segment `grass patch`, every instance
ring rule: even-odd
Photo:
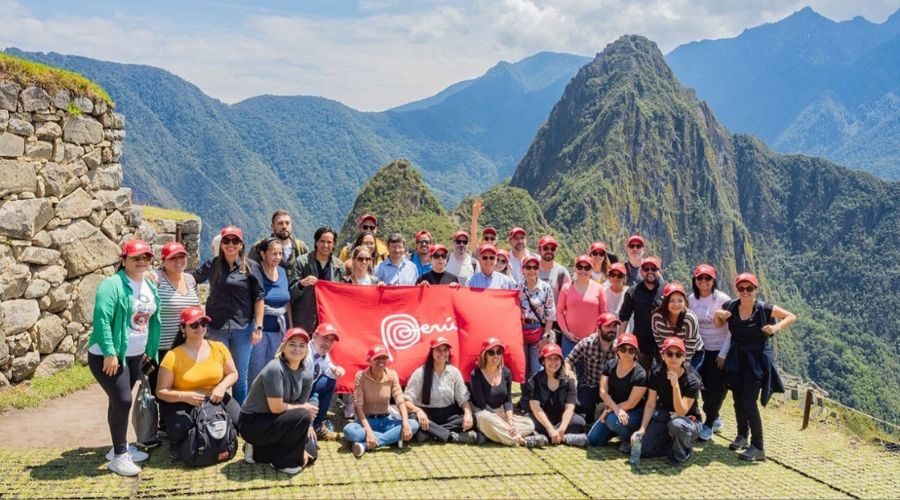
[[[23,86],[35,85],[50,91],[65,90],[94,99],[101,99],[112,106],[113,102],[109,95],[100,86],[81,75],[74,72],[31,61],[0,52],[0,76],[13,80]]]
[[[141,205],[140,207],[143,211],[143,215],[145,219],[165,219],[172,220],[179,222],[190,220],[199,220],[199,216],[195,214],[187,212],[153,206]]]
[[[19,409],[38,406],[46,400],[66,395],[85,388],[94,383],[95,379],[87,366],[76,364],[47,377],[34,378],[30,381],[9,388],[0,393],[0,411],[5,411],[11,408]]]

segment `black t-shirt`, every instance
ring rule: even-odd
[[[656,408],[661,411],[668,412],[675,412],[673,402],[672,387],[666,375],[667,369],[665,365],[660,365],[654,370],[649,379],[649,389],[656,391],[657,395],[657,401]],[[684,367],[684,371],[678,381],[682,397],[686,397],[695,399],[687,414],[689,416],[694,416],[699,419],[701,416],[698,408],[697,399],[700,391],[703,387],[701,378],[691,366],[686,364]]]
[[[423,282],[427,282],[432,285],[447,285],[453,283],[458,283],[458,276],[448,272],[438,273],[432,270],[422,275],[416,282],[418,284]]]
[[[559,380],[559,385],[555,391],[549,388],[546,371],[542,370],[531,377],[527,383],[526,394],[530,394],[530,401],[538,401],[541,407],[551,422],[555,425],[561,421],[565,408],[565,404],[570,404],[577,405],[577,391],[574,383],[571,379],[563,378]]]
[[[253,319],[255,301],[264,299],[265,293],[260,266],[255,261],[247,259],[247,273],[241,272],[241,260],[236,260],[233,266],[229,267],[226,260],[217,256],[210,259],[191,273],[197,283],[210,282],[209,293],[205,310],[211,320],[210,327],[217,329],[231,328],[240,329],[246,328]]]
[[[628,400],[632,391],[633,387],[647,387],[648,383],[646,373],[642,366],[636,363],[631,371],[622,378],[618,378],[616,372],[619,360],[616,358],[608,361],[604,366],[602,374],[608,377],[607,390],[609,395],[615,403],[619,404]]]
[[[505,410],[512,410],[512,403],[511,399],[512,389],[512,383],[511,372],[507,367],[503,367],[501,373],[501,380],[498,385],[492,386],[486,379],[481,369],[476,366],[471,373],[470,381],[471,397],[471,401],[475,408],[480,409],[492,410],[502,408]]]
[[[735,299],[724,304],[721,308],[733,313],[727,322],[729,330],[732,336],[732,344],[739,347],[748,347],[760,345],[764,345],[769,339],[762,331],[762,326],[772,323],[772,316],[773,306],[759,301],[754,306],[753,312],[747,320],[741,319],[739,312],[740,299]]]

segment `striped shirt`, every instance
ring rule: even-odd
[[[166,277],[164,272],[161,268],[157,273],[158,288],[160,299],[160,309],[159,316],[161,324],[161,337],[159,349],[169,351],[179,328],[181,310],[190,306],[199,306],[196,282],[190,274],[183,273],[183,278],[187,286],[187,293],[183,295],[172,285]]]
[[[693,311],[688,310],[685,315],[682,328],[676,332],[674,327],[669,326],[663,315],[659,313],[653,313],[651,320],[651,326],[655,341],[660,350],[666,337],[675,336],[682,338],[685,344],[686,350],[686,360],[689,364],[694,354],[694,353],[703,348],[703,341],[699,334],[699,322],[696,315]]]

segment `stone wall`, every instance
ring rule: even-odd
[[[94,294],[100,281],[114,272],[121,242],[134,237],[141,223],[139,211],[132,211],[130,189],[122,187],[123,173],[119,160],[122,155],[125,119],[106,102],[72,95],[66,90],[51,92],[32,86],[24,88],[13,81],[0,81],[0,386],[26,379],[35,374],[50,374],[73,363],[78,355],[83,356],[93,312]]]
[[[194,269],[200,266],[200,234],[202,226],[200,218],[195,216],[187,219],[181,218],[162,217],[151,213],[139,206],[135,206],[133,210],[136,214],[142,214],[142,220],[136,235],[152,245],[156,256],[155,265],[160,265],[159,261],[161,246],[170,241],[175,241],[179,238],[188,253],[187,269]]]

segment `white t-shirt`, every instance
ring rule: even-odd
[[[466,253],[462,260],[458,259],[455,252],[450,252],[445,271],[457,276],[460,284],[465,286],[466,280],[478,271],[479,267],[474,259],[470,254]]]
[[[524,280],[524,276],[522,270],[522,261],[510,252],[510,256],[508,265],[510,270],[510,274],[513,279],[518,283],[522,283]],[[534,255],[536,256],[538,255],[533,252],[526,250],[523,259],[528,256]]]
[[[703,341],[705,350],[714,351],[720,351],[719,357],[725,357],[730,346],[730,334],[727,323],[720,327],[716,327],[713,322],[715,312],[721,309],[723,304],[729,301],[730,297],[719,289],[706,298],[698,298],[692,293],[689,297],[689,307],[697,316],[699,327],[699,333]]]
[[[131,315],[127,322],[128,335],[126,356],[135,356],[144,354],[148,340],[150,319],[156,311],[156,305],[151,288],[144,280],[134,281],[129,278],[128,282],[132,290],[132,297]],[[90,354],[102,355],[102,352],[97,344],[93,344],[89,349]]]
[[[628,290],[627,286],[623,288],[621,292],[617,293],[612,290],[611,286],[607,286],[605,290],[606,294],[607,311],[618,315],[621,306],[625,295]]]

